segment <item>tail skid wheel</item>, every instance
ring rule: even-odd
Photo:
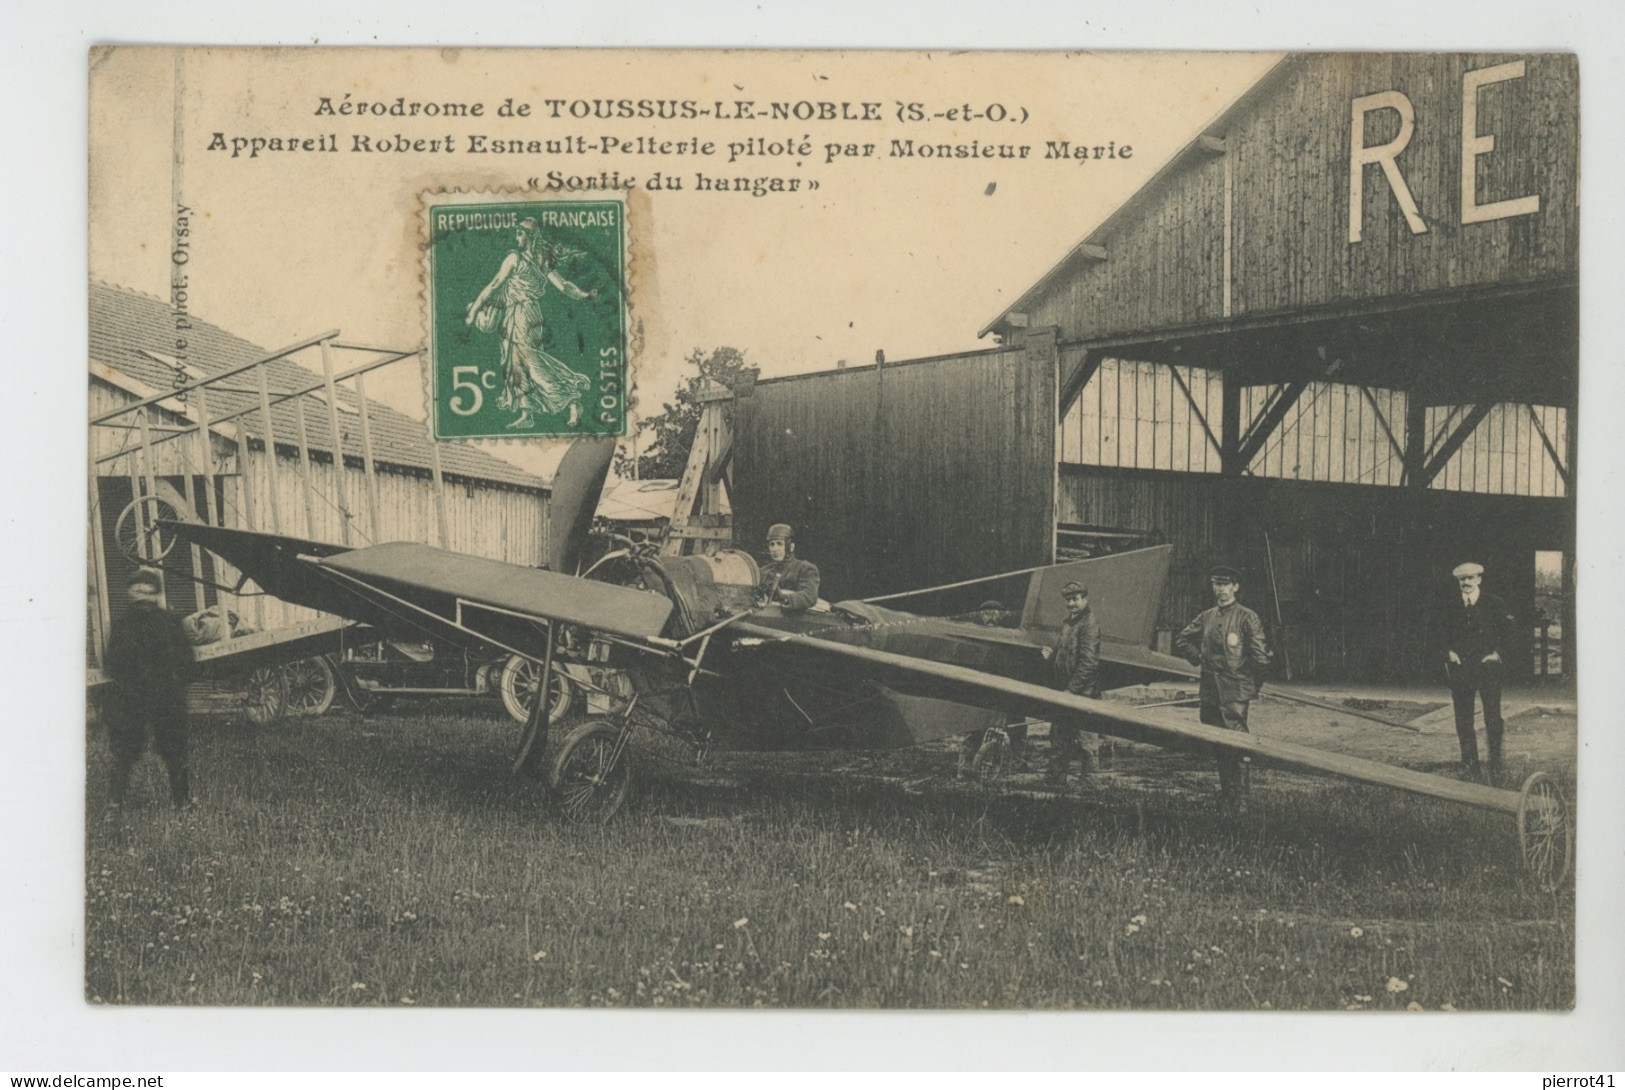
[[[1568,876],[1573,862],[1574,839],[1569,807],[1557,782],[1546,773],[1536,772],[1526,780],[1520,791],[1516,815],[1520,850],[1525,865],[1544,891],[1555,891]]]
[[[513,719],[522,724],[528,724],[535,699],[541,666],[533,660],[516,654],[509,657],[502,669],[498,687],[505,708]],[[549,680],[549,722],[558,723],[568,714],[574,702],[575,688],[563,671],[555,667]]]
[[[626,744],[631,729],[609,720],[586,720],[574,728],[565,739],[553,763],[551,782],[561,812],[568,821],[580,824],[603,824],[617,813],[628,795],[631,779],[631,763]]]
[[[157,525],[159,519],[180,520],[182,515],[172,502],[162,496],[148,495],[131,501],[120,513],[115,525],[114,539],[117,549],[127,560],[137,564],[152,564],[164,560],[175,546],[177,539],[173,532]]]
[[[986,732],[985,739],[974,756],[972,763],[972,769],[979,777],[991,779],[997,777],[1009,767],[1011,752],[1011,744],[1007,733],[999,729],[991,729]]]

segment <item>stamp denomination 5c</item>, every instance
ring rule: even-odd
[[[434,193],[426,196],[426,300],[433,427],[437,439],[624,435],[626,425],[626,204],[617,200],[566,201],[526,200],[499,193]]]

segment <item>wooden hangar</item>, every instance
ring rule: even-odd
[[[1578,71],[1575,57],[1558,54],[1298,54],[1286,58],[980,331],[999,342],[985,351],[760,381],[736,400],[733,481],[736,540],[749,545],[775,520],[796,522],[805,550],[847,594],[943,583],[1157,539],[1174,544],[1173,570],[1158,627],[1175,628],[1206,603],[1203,572],[1216,555],[1240,563],[1297,677],[1378,681],[1434,679],[1435,603],[1451,591],[1450,567],[1476,558],[1525,624],[1528,673],[1572,671],[1576,508],[1578,345]]]

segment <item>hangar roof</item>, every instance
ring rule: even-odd
[[[175,313],[166,301],[118,286],[92,281],[89,292],[89,353],[92,363],[122,374],[144,386],[160,390],[174,385],[174,366],[184,366],[195,380],[267,357],[271,352],[190,314],[185,360],[176,358]],[[426,472],[432,467],[426,425],[369,397],[368,418],[375,460],[383,467]],[[441,443],[440,460],[445,476],[533,491],[546,491],[548,482],[466,443]],[[257,386],[246,372],[239,380],[207,388],[210,420],[259,404]],[[324,391],[304,396],[304,422],[311,449],[331,452],[333,446]],[[269,363],[268,382],[272,396],[317,382],[322,375],[285,358]],[[360,402],[353,388],[338,385],[341,440],[346,456],[361,457],[359,426],[346,426],[358,419]],[[298,428],[292,400],[273,406],[272,417],[279,445],[293,440]],[[254,433],[259,429],[257,413],[236,421]]]

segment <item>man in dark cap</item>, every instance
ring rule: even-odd
[[[134,767],[149,741],[166,766],[173,804],[182,808],[191,802],[187,756],[186,674],[194,658],[180,618],[162,607],[162,575],[150,569],[141,569],[132,580],[129,589],[131,603],[126,612],[113,623],[108,640],[105,665],[111,682],[103,707],[113,758],[110,804],[120,806],[125,802]]]
[[[1098,699],[1101,692],[1099,671],[1101,640],[1100,630],[1090,608],[1088,588],[1074,580],[1064,585],[1061,592],[1067,611],[1058,632],[1056,644],[1046,652],[1051,664],[1053,687],[1069,693]],[[1078,755],[1083,774],[1098,771],[1101,740],[1098,734],[1083,729],[1075,722],[1061,716],[1051,727],[1051,754],[1046,773],[1050,781],[1065,782],[1074,753]]]
[[[1503,661],[1516,621],[1504,601],[1481,590],[1484,566],[1476,562],[1464,562],[1452,570],[1459,592],[1446,613],[1444,646],[1463,770],[1476,776],[1480,767],[1474,721],[1474,694],[1482,700],[1490,774],[1497,775],[1502,769],[1503,722],[1501,708]]]
[[[1019,620],[1019,616],[1006,610],[1003,603],[995,598],[982,601],[972,619],[975,623],[988,627],[1013,627]]]
[[[1216,605],[1200,614],[1176,636],[1175,649],[1189,661],[1200,666],[1200,720],[1203,724],[1246,733],[1249,704],[1261,691],[1263,675],[1270,662],[1263,624],[1257,613],[1237,601],[1241,574],[1235,567],[1220,564],[1211,569],[1208,577]],[[1221,806],[1234,813],[1242,809],[1249,784],[1245,758],[1222,750],[1216,756],[1220,781]]]
[[[760,569],[759,594],[766,603],[779,605],[787,610],[804,610],[816,605],[819,599],[820,574],[816,565],[795,556],[794,532],[789,524],[778,523],[770,527],[767,536],[768,561]]]

